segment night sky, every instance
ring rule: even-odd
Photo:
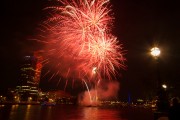
[[[127,50],[126,58],[127,70],[122,70],[120,80],[120,89],[119,98],[126,100],[128,98],[128,94],[131,95],[132,99],[141,98],[148,98],[155,91],[157,78],[155,61],[149,53],[151,47],[155,44],[159,46],[162,53],[160,57],[159,68],[161,80],[168,85],[168,89],[171,94],[180,96],[180,63],[179,65],[180,57],[180,11],[179,4],[174,1],[156,0],[111,0],[112,7],[115,19],[114,27],[112,32],[122,43],[125,50]],[[44,20],[45,20],[48,12],[42,9],[54,3],[49,0],[5,0],[0,3],[1,26],[0,29],[1,38],[0,36],[0,50],[1,60],[0,64],[1,68],[0,76],[0,89],[2,93],[6,88],[13,87],[17,84],[19,73],[20,64],[23,56],[28,55],[37,50],[41,47],[36,43],[29,40],[35,36],[38,35],[37,30],[38,25]]]

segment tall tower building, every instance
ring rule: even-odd
[[[37,83],[35,81],[35,75],[36,71],[35,73],[36,68],[36,64],[37,60],[34,56],[25,56],[23,59],[22,64],[20,68],[20,84],[23,85],[33,86],[37,86]]]
[[[40,64],[38,60],[39,59],[34,56],[24,56],[23,61],[22,59],[22,64],[20,68],[20,71],[19,84],[20,85],[16,86],[16,93],[19,95],[20,101],[36,101],[38,98],[38,88],[39,80],[36,80],[40,78],[41,69],[37,69],[38,65],[36,64]]]

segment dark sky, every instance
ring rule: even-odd
[[[149,53],[150,48],[156,43],[161,49],[160,64],[159,66],[160,76],[163,81],[168,84],[169,90],[171,93],[179,95],[180,87],[179,89],[180,81],[180,63],[179,65],[180,57],[180,11],[179,4],[174,1],[156,0],[111,0],[112,8],[114,13],[115,19],[114,27],[112,32],[124,45],[124,49],[128,50],[126,55],[128,70],[122,71],[122,77],[120,81],[120,98],[127,99],[129,93],[132,97],[132,99],[149,97],[155,88],[157,79],[155,62],[152,58]],[[9,87],[15,86],[18,80],[18,76],[20,64],[22,57],[29,54],[33,51],[37,50],[39,46],[35,42],[27,40],[37,35],[36,29],[40,23],[44,20],[47,13],[42,9],[53,3],[49,0],[4,0],[0,2],[1,8],[0,15],[1,15],[0,30],[1,37],[0,38],[0,50],[1,60],[0,64],[1,68],[0,76],[0,90],[2,91]]]

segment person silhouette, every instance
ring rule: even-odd
[[[180,120],[180,104],[178,100],[178,98],[174,97],[176,98],[172,98],[172,106],[170,106],[169,111],[169,117],[168,115],[169,119],[170,120]]]

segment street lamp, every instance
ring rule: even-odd
[[[160,77],[159,68],[159,57],[161,52],[159,48],[158,47],[154,47],[149,51],[151,51],[151,55],[155,58],[156,62],[156,65],[157,69],[156,67],[157,73],[157,94],[158,98],[157,105],[157,111],[163,112],[167,110],[168,106],[168,102],[166,93],[165,91],[167,87],[164,83],[162,86],[162,82]]]
[[[161,52],[159,48],[157,47],[153,47],[151,50],[151,55],[156,58],[158,58]]]
[[[159,57],[161,52],[159,48],[157,47],[153,47],[152,49],[151,47],[150,53],[151,51],[151,55],[155,58],[156,62],[155,60],[156,64],[157,69],[156,67],[157,72],[156,70],[157,74],[157,88],[159,89],[161,87],[161,83],[159,71]]]

